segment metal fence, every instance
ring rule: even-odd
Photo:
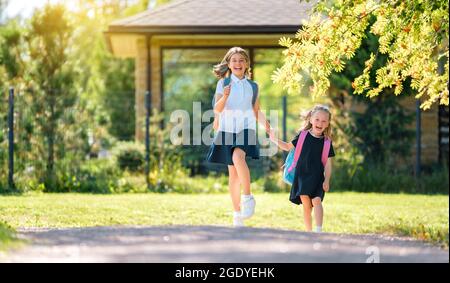
[[[69,95],[61,90],[52,90],[50,95],[31,90],[9,88],[1,98],[0,110],[0,184],[7,182],[8,188],[14,188],[16,177],[32,176],[38,172],[53,171],[57,165],[58,169],[69,173],[79,170],[85,160],[111,158],[112,143],[118,141],[134,141],[136,128],[135,94],[134,90],[109,93],[101,97],[90,97],[85,93],[85,99],[80,100],[80,95]],[[141,117],[144,137],[139,143],[144,150],[143,164],[140,169],[146,184],[150,187],[149,175],[152,162],[162,163],[156,151],[163,143],[168,141],[167,135],[162,139],[152,137],[162,124],[158,121],[152,121],[151,113],[150,92],[145,92],[145,117]],[[271,98],[269,108],[279,109],[279,136],[284,140],[288,140],[292,137],[298,125],[299,97],[285,97]],[[440,160],[448,164],[448,107],[440,107],[439,124]],[[264,157],[260,161],[249,160],[248,164],[253,175],[265,175],[274,163],[270,158]],[[197,153],[199,161],[196,166],[204,166],[207,172],[214,171],[227,172],[226,166],[214,166],[205,162],[207,147],[202,147],[203,152]],[[416,147],[420,149],[420,117],[418,114]],[[417,151],[416,176],[420,174],[420,151]],[[180,146],[170,149],[177,152],[192,152],[185,147]],[[202,174],[201,170],[192,170],[193,174]],[[278,163],[285,156],[277,154]],[[57,119],[50,121],[51,115],[56,115]],[[58,162],[50,164],[52,159]],[[103,101],[92,101],[99,98]],[[190,164],[184,164],[187,168]]]
[[[52,171],[54,166],[65,169],[69,172],[78,170],[83,162],[90,159],[110,157],[109,149],[111,141],[134,141],[134,91],[117,92],[113,94],[107,94],[103,97],[101,103],[92,103],[94,98],[81,100],[79,95],[72,95],[62,90],[53,90],[45,92],[28,89],[18,89],[10,88],[6,97],[2,95],[0,118],[0,160],[1,178],[7,177],[8,188],[15,188],[15,178],[25,175],[36,176],[37,172]],[[109,118],[115,116],[116,123],[111,124]],[[110,109],[110,105],[118,105],[117,109]],[[94,106],[102,104],[102,108]]]
[[[3,172],[0,177],[8,177],[8,188],[15,188],[15,178],[22,175],[35,176],[39,172],[55,170],[54,166],[69,173],[78,170],[86,160],[107,158],[111,157],[111,146],[110,141],[135,141],[136,119],[134,91],[124,91],[107,94],[95,103],[89,104],[89,99],[79,100],[79,96],[71,96],[61,90],[53,90],[51,94],[25,89],[19,89],[9,88],[7,99],[2,101],[2,111],[7,110],[0,121],[0,167]],[[141,144],[145,147],[144,164],[142,172],[146,179],[147,186],[149,186],[150,159],[154,158],[151,146],[157,146],[158,141],[151,138],[153,126],[161,123],[151,121],[152,109],[150,101],[150,94],[147,90],[145,97],[145,108],[144,129],[145,137]],[[281,97],[278,105],[271,105],[282,111],[280,135],[285,141],[288,137],[287,130],[288,108],[287,97]],[[249,160],[249,167],[260,175],[267,173],[270,169],[270,158],[263,157],[262,162]],[[206,151],[199,154],[204,158],[199,158],[198,166],[204,166],[206,172],[215,171],[226,172],[226,166],[216,166],[205,163]],[[180,147],[176,151],[182,151],[187,148]],[[296,113],[291,115],[290,119],[295,119]],[[96,105],[102,105],[101,109],[93,107]],[[201,170],[191,170],[202,174]],[[115,120],[113,125],[109,119]],[[51,160],[56,161],[52,165]]]
[[[111,157],[111,141],[134,141],[136,126],[135,95],[135,91],[124,91],[107,94],[94,103],[88,102],[98,98],[79,100],[79,96],[71,96],[61,90],[54,90],[50,93],[44,93],[27,89],[18,89],[10,88],[6,99],[2,101],[2,111],[7,110],[0,121],[0,167],[3,172],[0,177],[7,177],[9,188],[15,188],[15,178],[25,175],[37,177],[36,173],[55,170],[55,166],[69,173],[77,171],[86,160],[107,158]],[[141,172],[145,176],[148,187],[151,158],[154,158],[151,146],[157,146],[159,141],[153,140],[151,131],[155,131],[154,125],[162,125],[154,121],[152,127],[150,94],[147,90],[145,94],[145,115],[143,123],[144,139],[140,144],[145,148],[144,161]],[[197,166],[203,166],[201,170],[195,170],[191,168],[194,173],[207,173],[213,171],[226,172],[226,166],[218,166],[205,162],[207,147],[203,146],[199,155]],[[287,139],[287,127],[288,105],[286,97],[281,97],[278,105],[272,105],[282,111],[280,138]],[[249,166],[256,175],[262,175],[268,172],[271,166],[270,158],[262,157],[262,162],[249,160]],[[187,147],[179,147],[176,151],[184,151]],[[102,104],[101,108],[93,107]],[[115,121],[111,123],[110,119]]]

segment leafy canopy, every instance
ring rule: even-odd
[[[371,98],[380,95],[385,88],[393,88],[396,95],[402,93],[404,81],[411,78],[411,88],[417,91],[416,98],[422,101],[421,107],[428,110],[435,102],[448,106],[448,68],[448,37],[449,21],[447,0],[416,0],[406,1],[384,0],[339,0],[333,1],[319,0],[309,20],[304,23],[294,38],[281,38],[279,44],[287,48],[283,51],[285,56],[284,65],[276,70],[272,78],[274,82],[281,83],[289,93],[298,93],[311,77],[313,84],[310,88],[311,96],[316,97],[325,95],[330,86],[330,75],[334,72],[340,72],[345,68],[346,62],[355,56],[355,51],[359,49],[367,28],[378,37],[379,45],[377,52],[371,53],[363,71],[353,82],[354,93],[366,95]],[[387,55],[388,59],[385,65],[375,70],[377,86],[370,86],[370,74],[376,59],[381,53]]]

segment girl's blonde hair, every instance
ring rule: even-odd
[[[331,119],[332,115],[330,110],[328,106],[324,105],[315,105],[314,107],[303,115],[304,123],[303,128],[299,129],[302,130],[308,130],[312,128],[312,125],[310,121],[311,117],[317,112],[321,111],[327,113],[329,116],[329,123],[328,127],[324,130],[324,136],[325,136],[331,139],[332,133]]]
[[[246,50],[240,47],[233,47],[228,50],[228,51],[221,62],[213,67],[213,72],[217,78],[223,78],[230,75],[231,71],[228,66],[230,62],[232,56],[236,54],[241,54],[245,59],[248,65],[248,67],[245,71],[245,75],[249,78],[251,78],[250,63],[250,59],[249,55]]]

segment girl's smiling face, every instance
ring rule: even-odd
[[[318,136],[322,135],[324,131],[329,125],[329,118],[330,118],[328,113],[324,111],[317,111],[311,116],[310,121],[311,125],[312,123],[312,127],[311,129],[313,134],[317,136]]]
[[[228,64],[228,66],[231,70],[232,73],[236,76],[241,79],[243,78],[248,67],[248,63],[245,58],[244,56],[239,53],[235,53],[237,54],[232,55]]]

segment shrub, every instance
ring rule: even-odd
[[[157,160],[155,157],[151,158],[150,166],[151,170],[149,174],[149,182],[152,190],[158,192],[183,191],[188,188],[180,188],[182,181],[189,178],[189,174],[188,170],[182,166],[181,160],[181,156],[175,152],[171,152],[171,154],[168,154],[161,157],[163,159]]]
[[[338,164],[334,167],[331,184],[333,190],[342,191],[374,192],[389,193],[409,193],[432,194],[449,194],[449,189],[448,172],[447,168],[436,166],[434,170],[429,173],[425,172],[417,179],[413,173],[405,169],[399,170],[393,170],[389,167],[381,165],[363,166],[361,165],[355,168],[351,165],[347,164]]]
[[[145,149],[143,145],[139,143],[131,142],[119,142],[113,150],[113,154],[116,159],[118,167],[122,170],[127,170],[133,172],[143,171],[143,166],[145,163]]]
[[[264,178],[262,179],[264,180],[263,185],[263,190],[266,192],[289,192],[290,188],[290,186],[283,182],[282,177],[282,171],[278,171],[280,172],[273,172],[269,174]]]
[[[70,160],[68,159],[56,163],[56,170],[55,182],[52,186],[46,185],[46,181],[35,176],[33,170],[17,172],[15,175],[15,182],[16,186],[20,192],[34,191],[49,192],[73,192],[106,193],[113,193],[119,191],[119,180],[123,173],[117,168],[112,160],[104,159],[98,159],[88,160],[80,164],[70,165]]]

